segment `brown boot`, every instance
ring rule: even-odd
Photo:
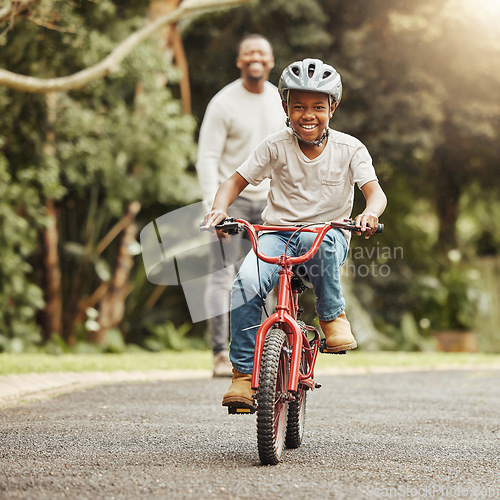
[[[335,353],[341,351],[349,350],[357,347],[357,343],[352,334],[350,324],[344,312],[342,312],[338,317],[331,321],[327,322],[320,320],[320,324],[326,339],[326,350],[323,352]]]
[[[254,409],[253,391],[251,386],[252,374],[244,374],[240,372],[233,367],[233,372],[232,383],[227,393],[223,396],[222,405],[223,406],[246,409]]]

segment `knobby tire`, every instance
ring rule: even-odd
[[[257,435],[259,458],[264,465],[274,465],[280,462],[285,442],[288,407],[287,391],[289,370],[288,347],[287,336],[283,330],[273,328],[267,334],[264,344],[261,364],[258,397],[257,426]]]

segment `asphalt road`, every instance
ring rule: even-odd
[[[309,394],[304,442],[298,450],[286,450],[283,462],[276,466],[260,466],[257,453],[255,415],[228,416],[219,403],[229,380],[198,380],[110,385],[96,387],[0,410],[0,499],[196,499],[200,498],[249,499],[285,498],[289,499],[442,498],[500,498],[500,370],[470,371],[438,371],[353,375],[331,375],[317,377],[323,388]]]

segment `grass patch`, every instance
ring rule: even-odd
[[[28,373],[82,372],[105,371],[103,372],[120,371],[180,370],[211,369],[212,365],[212,352],[196,350],[183,352],[166,351],[158,353],[150,353],[146,352],[113,354],[64,354],[60,355],[40,354],[0,354],[0,375]]]
[[[469,367],[500,368],[500,354],[472,353],[414,352],[372,352],[354,351],[343,355],[319,355],[316,365],[318,370],[324,369],[359,368],[357,369],[384,368],[428,369],[441,368],[465,368]]]
[[[0,375],[31,373],[114,371],[184,370],[212,370],[212,356],[210,351],[193,350],[181,352],[166,351],[158,353],[141,352],[137,353],[107,354],[64,354],[60,355],[38,354],[0,354]],[[475,354],[463,353],[452,353],[374,352],[353,351],[345,355],[318,355],[317,370],[338,369],[361,369],[396,368],[416,369],[481,367],[488,368],[500,368],[500,355],[480,353]]]

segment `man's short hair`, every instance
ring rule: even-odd
[[[269,39],[263,35],[256,33],[252,33],[244,36],[240,41],[237,48],[238,50],[238,54],[240,53],[241,47],[244,42],[248,40],[262,39],[268,43],[271,49],[271,53],[273,53],[273,48],[271,43]]]

